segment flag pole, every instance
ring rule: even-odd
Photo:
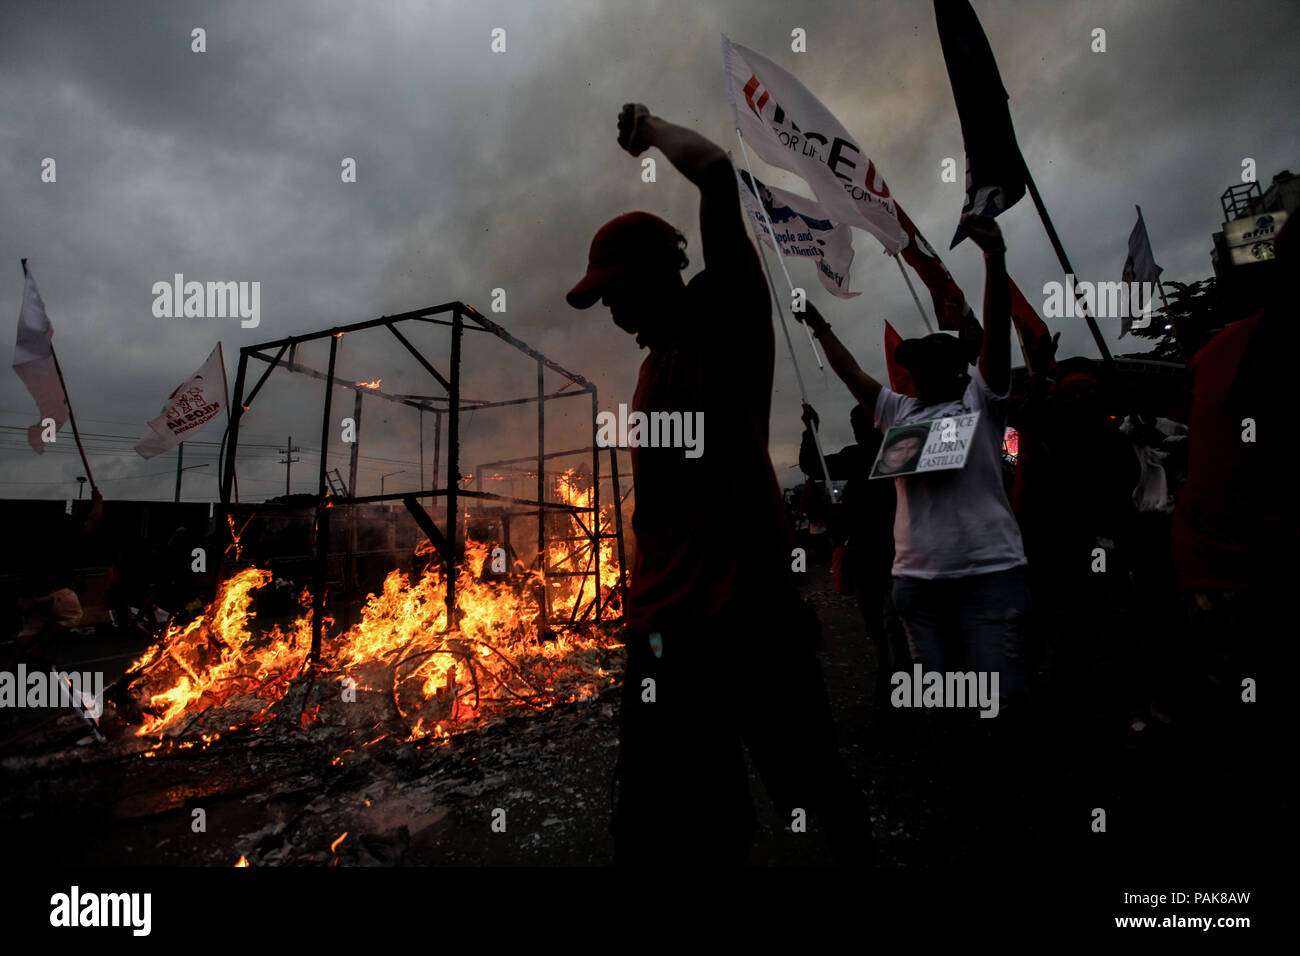
[[[785,319],[785,314],[778,296],[770,268],[766,260],[761,237],[755,236],[764,272],[768,282],[795,373],[803,404],[809,405],[808,396]],[[819,461],[826,484],[827,494],[831,501],[835,502],[835,494],[817,429],[813,427],[812,432]],[[758,206],[763,218],[764,223],[774,238],[774,244],[780,257],[779,243],[775,242],[775,234],[760,197]],[[743,137],[737,126],[736,132],[742,147],[751,184],[754,180],[745,149]],[[792,290],[793,284],[781,258],[782,267]]]
[[[227,418],[227,433],[229,428],[231,414],[227,374],[224,363],[224,350],[220,339],[218,342],[219,360],[221,365],[222,373],[223,390],[225,397],[225,403]],[[235,503],[239,504],[239,497],[237,473],[234,473],[232,468],[233,483],[234,487]]]
[[[1061,266],[1067,275],[1075,275],[1074,271],[1052,222],[1026,163],[1022,163],[1027,187]],[[1108,366],[1113,366],[1114,360],[1100,332],[1095,320],[1082,305],[1076,301],[1076,307],[1082,314],[1086,321],[1104,362]]]
[[[64,393],[69,415],[69,422],[73,430],[74,438],[93,492],[98,490],[91,471],[79,434],[71,404],[69,399],[63,374],[52,343],[51,344],[51,354],[61,387]]]
[[[795,287],[787,267],[773,226],[767,214],[766,208],[760,196],[755,196],[758,200],[757,205],[770,234],[773,238],[773,245],[775,249],[788,285],[792,292]],[[740,129],[736,127],[737,136],[740,143],[747,171],[749,175],[751,184],[756,182]],[[818,353],[812,333],[805,323],[805,330],[816,361],[820,370],[825,370]],[[762,240],[758,238],[759,249],[762,255]],[[772,293],[775,297],[775,287]],[[764,262],[766,267],[765,255]]]
[[[926,328],[929,333],[934,334],[934,329],[905,271],[900,255],[896,253],[890,254],[895,261],[904,280]]]
[[[92,493],[98,490],[81,441],[61,368],[51,340],[50,344],[51,356],[68,410],[68,419],[73,431],[75,442],[92,489]],[[22,258],[21,263],[24,276],[28,275],[27,258]]]

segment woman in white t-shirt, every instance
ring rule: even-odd
[[[992,218],[967,216],[962,221],[968,235],[983,250],[986,262],[985,327],[975,374],[969,375],[966,349],[956,336],[940,333],[901,342],[894,355],[898,363],[911,372],[919,397],[897,394],[865,373],[810,304],[805,319],[822,343],[829,363],[859,403],[874,410],[876,425],[884,431],[899,425],[948,420],[973,425],[966,438],[964,462],[960,468],[909,471],[894,478],[898,501],[895,520],[894,603],[905,627],[914,660],[926,671],[958,670],[945,648],[963,647],[967,668],[997,679],[999,710],[1023,693],[1025,681],[1022,622],[1029,604],[1024,572],[1025,556],[1019,530],[1004,491],[1000,454],[1010,387],[1010,295],[1002,235]]]

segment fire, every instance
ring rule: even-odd
[[[244,868],[251,866],[245,856],[241,855],[237,863],[233,865],[237,868],[245,867]]]
[[[599,537],[599,586],[590,574],[577,577],[554,578],[551,582],[553,609],[573,617],[578,614],[596,597],[598,585],[602,596],[619,587],[619,575],[616,537]],[[548,557],[548,564],[552,570],[591,571],[593,562],[592,549],[589,541],[574,549],[559,543],[552,545]],[[570,471],[559,477],[558,488],[561,502],[575,507],[590,509],[594,504],[594,489],[584,484]],[[601,509],[599,531],[601,535],[610,534],[614,519],[612,507],[607,506]],[[588,522],[592,519],[588,513],[583,519]]]
[[[542,573],[536,566],[506,575],[484,575],[495,544],[469,539],[456,573],[455,617],[449,620],[444,562],[424,543],[415,552],[430,563],[414,579],[402,570],[389,573],[378,592],[369,595],[353,627],[331,634],[332,618],[324,618],[321,662],[331,676],[310,673],[311,598],[305,590],[299,599],[300,611],[292,622],[256,626],[256,593],[272,580],[272,572],[252,566],[226,579],[206,613],[184,625],[175,625],[131,667],[135,697],[145,717],[136,734],[143,737],[177,737],[196,727],[208,742],[216,729],[252,729],[283,714],[304,729],[325,718],[321,708],[335,705],[341,695],[329,681],[361,693],[388,694],[411,738],[447,739],[453,731],[509,709],[545,707],[591,695],[615,680],[601,663],[612,642],[596,625],[615,614],[605,607],[620,584],[616,538],[601,538],[599,582],[594,574],[592,547],[576,520],[557,516],[548,529],[556,540],[545,557],[550,576],[545,617],[540,604]],[[594,494],[589,481],[568,473],[558,479],[558,500],[579,508],[591,508]],[[602,534],[612,529],[613,507],[605,506],[598,520]],[[302,689],[301,707],[281,703],[294,688]],[[362,747],[383,739],[384,731],[366,733]],[[597,594],[602,600],[601,622],[593,611]],[[578,515],[589,528],[593,513]],[[314,687],[309,706],[305,683]]]
[[[354,384],[358,387],[363,387],[369,389],[378,389],[382,383],[382,378],[369,381],[370,382],[359,381]]]

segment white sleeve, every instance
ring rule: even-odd
[[[915,400],[882,386],[877,399],[874,411],[875,422],[878,428],[884,431],[893,426],[902,416],[909,403]]]
[[[973,370],[971,388],[977,389],[981,400],[981,404],[990,407],[995,407],[1004,403],[1010,398],[1012,387],[1009,379],[1006,391],[1000,395],[993,392],[985,380],[977,364]]]

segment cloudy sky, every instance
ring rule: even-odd
[[[610,216],[645,208],[680,226],[698,269],[697,192],[662,162],[653,185],[614,141],[618,107],[634,100],[733,149],[736,141],[722,79],[719,34],[762,52],[795,73],[854,134],[975,303],[982,301],[982,260],[969,244],[944,252],[962,200],[962,185],[939,182],[941,160],[961,156],[960,132],[929,1],[476,2],[7,3],[0,38],[0,297],[18,317],[24,255],[38,278],[95,476],[108,498],[171,498],[176,453],[145,461],[130,450],[168,394],[222,341],[232,382],[239,347],[460,298],[488,313],[493,288],[505,288],[507,312],[493,319],[598,386],[603,409],[630,399],[642,353],[600,310],[573,312],[562,295],[584,270],[590,234]],[[1263,184],[1284,167],[1300,171],[1300,74],[1287,50],[1300,49],[1300,6],[1289,0],[1212,3],[1201,0],[975,0],[1007,85],[1021,146],[1081,278],[1118,280],[1136,202],[1141,204],[1164,277],[1188,282],[1210,274],[1210,235],[1221,222],[1218,198],[1253,157]],[[293,490],[315,490],[322,384],[277,371],[245,420],[239,467],[245,499],[283,493],[285,470],[274,447],[294,435]],[[854,300],[816,299],[868,372],[884,376],[880,343],[886,318],[906,336],[924,332],[906,288],[874,238],[855,230]],[[67,428],[43,457],[24,444],[36,408],[15,374],[0,376],[0,497],[69,497],[83,471]],[[370,401],[364,413],[360,492],[397,491],[420,481],[417,414]],[[236,319],[154,318],[152,286],[178,273],[189,279],[261,282],[261,326],[244,330]],[[533,365],[486,335],[467,345],[465,394],[488,399],[524,396],[536,386]],[[339,372],[401,392],[428,391],[427,377],[380,333],[343,339]],[[1028,198],[1001,218],[1012,274],[1027,294],[1061,275]],[[478,462],[528,453],[533,421],[526,410],[467,415],[465,472]],[[777,356],[771,453],[783,485],[796,484],[799,398],[789,354]],[[796,352],[831,451],[850,441],[847,393],[796,338]],[[186,499],[212,500],[217,425],[186,447]],[[577,398],[554,405],[547,449],[581,445],[588,406]],[[1062,354],[1095,354],[1084,325],[1062,319]],[[447,337],[419,328],[418,342],[445,370]],[[756,162],[757,174],[808,195],[801,181]],[[809,265],[793,263],[795,282],[819,289]],[[356,159],[357,183],[340,181],[343,158]],[[351,409],[351,393],[335,392],[335,420]],[[793,28],[806,30],[807,53],[790,51]],[[1116,320],[1104,330],[1117,353],[1142,347],[1117,342]],[[324,367],[325,349],[303,349],[299,359]],[[40,181],[44,158],[56,160],[57,182]],[[491,53],[491,32],[505,29],[506,53]],[[206,53],[191,51],[193,28],[206,30]],[[1096,27],[1106,30],[1106,52],[1090,51]],[[425,419],[426,472],[432,457],[432,419]],[[347,465],[336,431],[330,465]]]

